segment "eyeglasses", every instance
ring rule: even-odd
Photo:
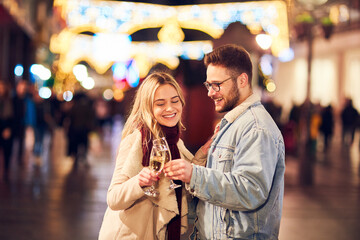
[[[229,80],[233,78],[231,77],[228,78],[219,83],[211,83],[205,82],[203,83],[207,90],[209,91],[210,87],[216,92],[219,92],[220,90],[220,85]]]

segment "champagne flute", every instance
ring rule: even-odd
[[[149,165],[150,169],[156,173],[160,173],[163,168],[165,163],[166,156],[167,158],[166,152],[160,145],[156,145],[154,144],[151,151],[150,156],[150,161]],[[154,183],[144,192],[147,196],[156,197],[160,194],[159,191],[156,190],[154,184],[156,183]]]
[[[165,164],[166,163],[172,160],[171,153],[167,142],[165,138],[163,137],[164,138],[154,139],[153,141],[153,145],[157,145],[161,146],[160,148],[164,151],[166,156],[165,160]],[[176,188],[181,187],[181,185],[174,183],[173,180],[170,179],[170,184],[169,189],[173,189],[172,190]]]

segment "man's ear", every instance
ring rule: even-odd
[[[243,88],[248,85],[248,75],[245,73],[240,74],[237,78],[237,81],[240,87]]]

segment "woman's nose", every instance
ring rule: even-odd
[[[172,104],[170,103],[165,105],[167,106],[165,107],[166,111],[172,110],[173,108]]]

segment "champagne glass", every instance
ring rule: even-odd
[[[160,145],[156,145],[154,144],[151,151],[150,156],[150,161],[149,165],[150,169],[156,173],[160,173],[163,168],[165,163],[165,159],[167,158],[166,152]],[[156,197],[160,194],[155,188],[154,183],[147,189],[146,189],[145,193],[147,196]]]
[[[153,145],[159,145],[161,149],[165,152],[166,157],[165,159],[165,163],[166,163],[172,160],[171,153],[167,142],[165,138],[163,137],[164,138],[154,139],[153,141]],[[174,189],[180,187],[181,187],[181,185],[174,183],[173,180],[170,179],[170,184],[169,188],[173,190]]]

